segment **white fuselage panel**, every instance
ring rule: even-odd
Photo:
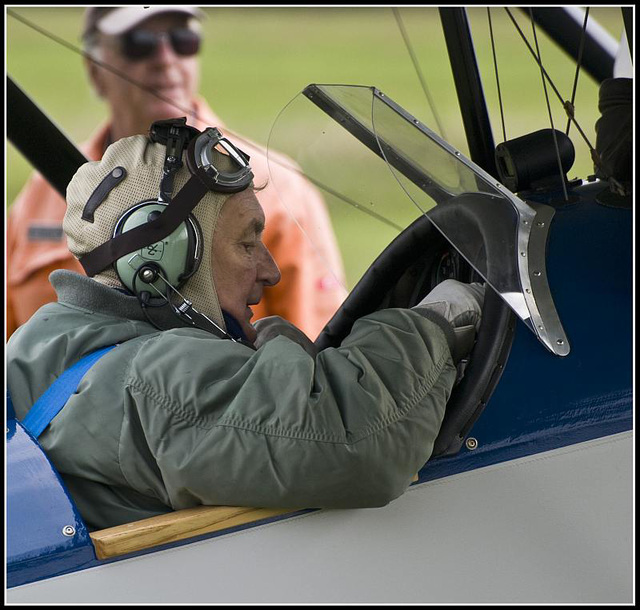
[[[631,603],[633,598],[633,434],[626,432],[416,485],[387,507],[376,509],[325,510],[11,589],[7,593],[8,603],[511,603]]]

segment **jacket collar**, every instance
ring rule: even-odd
[[[66,270],[57,270],[52,272],[49,279],[57,295],[59,303],[88,310],[94,312],[139,321],[148,321],[143,312],[137,298],[122,291],[102,284],[86,276]],[[174,328],[186,326],[166,307],[150,308],[150,317],[162,328]]]
[[[96,313],[149,323],[150,318],[159,327],[164,330],[175,328],[191,327],[176,316],[167,306],[147,308],[149,319],[144,314],[137,298],[122,290],[104,285],[86,276],[66,270],[55,270],[50,276],[50,281],[56,292],[59,303],[87,310]],[[228,332],[236,339],[248,341],[238,321],[224,310],[223,315]]]

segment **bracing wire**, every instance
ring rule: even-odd
[[[446,137],[443,126],[437,113],[435,104],[427,86],[426,81],[420,67],[419,63],[415,54],[399,11],[396,7],[391,7],[406,47],[409,54],[418,78],[426,98],[439,130],[441,137],[446,140]]]
[[[85,51],[37,25],[8,8],[7,14],[16,19],[37,32],[71,51],[80,55],[100,67],[111,72],[124,80],[153,95],[164,102],[172,104],[175,108],[192,116],[197,119],[193,109],[187,109],[180,106],[173,101],[163,96],[152,88],[142,84],[129,77],[127,74],[97,59]]]
[[[582,31],[576,65],[576,71],[573,86],[570,105],[567,111],[569,114],[566,129],[566,135],[570,134],[569,133],[571,122],[571,116],[573,116],[575,112],[575,99],[578,81],[581,65],[585,42],[586,36],[586,32],[590,8],[586,7],[585,16]]]
[[[516,29],[529,50],[532,56],[539,66],[543,75],[560,101],[568,115],[570,120],[575,126],[591,152],[592,156],[594,155],[595,151],[586,135],[568,108],[569,102],[565,102],[552,80],[540,62],[535,52],[510,11],[506,6],[505,9]]]
[[[557,158],[560,175],[564,196],[566,201],[569,201],[560,155],[557,137],[554,127],[552,114],[542,64],[541,54],[536,32],[535,23],[531,9],[529,9],[531,19],[533,35],[535,43],[538,61],[541,69],[541,76],[550,122]]]
[[[487,12],[489,27],[492,50],[495,74],[496,78],[497,90],[498,95],[501,119],[503,136],[503,141],[507,141],[506,131],[502,98],[501,94],[500,81],[498,71],[497,58],[496,53],[494,36],[491,17],[490,7],[487,7]]]
[[[28,27],[56,43],[85,58],[104,69],[109,71],[133,85],[143,90],[167,103],[171,104],[178,110],[187,114],[197,121],[204,122],[192,108],[183,108],[172,100],[163,96],[152,88],[144,85],[131,78],[126,74],[107,64],[96,59],[90,54],[85,51],[39,26],[9,8],[6,13]],[[325,184],[308,176],[304,171],[275,157],[271,161],[304,177],[316,186],[347,204],[385,224],[399,231],[403,229],[384,216],[375,213]],[[252,143],[225,126],[225,131],[235,139],[246,144],[252,145]]]

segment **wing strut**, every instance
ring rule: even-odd
[[[471,160],[496,179],[499,178],[495,160],[495,146],[492,130],[469,25],[466,9],[454,7],[440,7],[439,11],[460,107],[468,143]]]
[[[64,198],[68,184],[78,168],[88,160],[39,107],[7,75],[7,137],[13,144]]]

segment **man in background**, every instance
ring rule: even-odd
[[[108,106],[109,117],[80,148],[90,160],[100,160],[108,145],[124,137],[147,133],[153,121],[186,115],[188,123],[201,130],[211,125],[225,131],[223,123],[198,93],[200,71],[198,53],[202,36],[200,24],[205,15],[195,7],[157,5],[153,7],[93,7],[86,10],[83,37],[86,52],[97,62],[86,59],[85,64],[91,85]],[[282,278],[278,285],[266,289],[261,303],[254,308],[254,320],[276,314],[290,321],[312,338],[316,337],[346,296],[342,262],[326,208],[320,193],[301,175],[277,163],[271,163],[271,172],[276,174],[278,192],[270,179],[265,149],[235,134],[235,138],[250,156],[256,185],[268,185],[257,194],[266,216],[265,243],[279,266]],[[48,276],[54,269],[66,269],[82,273],[82,268],[68,250],[62,227],[66,205],[64,200],[37,172],[30,179],[9,210],[7,229],[7,338],[40,307],[56,298]],[[285,200],[296,202],[293,216],[281,202],[279,194],[286,193]]]

